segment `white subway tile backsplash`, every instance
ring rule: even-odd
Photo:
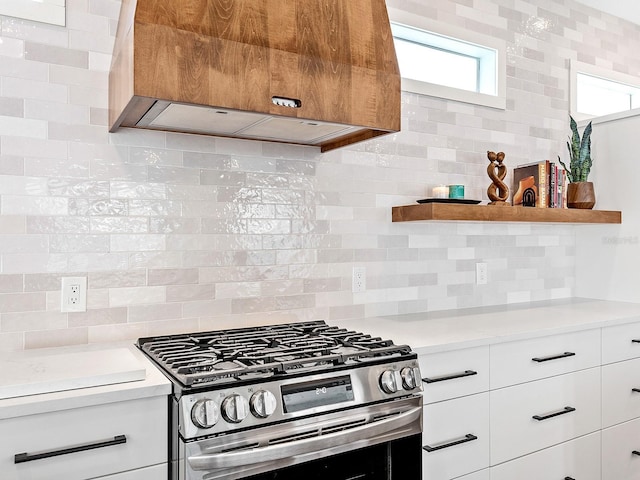
[[[0,135],[20,137],[38,138],[42,139],[47,138],[47,122],[40,120],[32,120],[24,118],[18,118],[11,116],[4,116],[3,114],[0,118]]]
[[[87,224],[87,229],[92,233],[119,234],[163,233],[168,232],[159,232],[151,230],[149,226],[149,220],[144,217],[104,217],[98,217],[70,219],[71,222],[75,222],[82,225]]]
[[[216,317],[228,315],[232,314],[232,299],[218,299],[214,300],[191,301],[182,304],[183,318],[191,318],[195,317],[207,319],[207,323],[211,322],[211,317]],[[233,320],[231,324],[235,323]]]
[[[211,300],[216,297],[215,288],[214,284],[200,284],[196,285],[169,285],[166,289],[166,302],[181,302],[202,301]]]
[[[108,72],[110,68],[111,60],[111,53],[106,54],[106,53],[93,52],[89,52],[89,69],[92,71],[104,72]]]
[[[23,275],[17,274],[12,275],[0,275],[0,293],[18,293],[23,292],[24,286]],[[1,329],[1,322],[0,327]]]
[[[128,211],[129,215],[146,217],[167,216],[171,217],[180,216],[183,211],[183,205],[179,202],[156,200],[128,200]]]
[[[157,321],[180,318],[182,317],[183,305],[178,303],[169,303],[171,304],[139,305],[130,306],[126,309],[128,312],[128,322],[135,323],[142,322]]]
[[[87,327],[77,327],[75,328],[49,329],[38,331],[30,331],[24,333],[24,349],[30,349],[47,348],[63,346],[87,344],[89,340]]]
[[[107,132],[108,74],[120,0],[69,0],[66,29],[0,16],[0,351],[133,339],[147,335],[321,318],[337,319],[533,301],[573,296],[575,274],[575,226],[516,223],[391,223],[391,207],[431,196],[434,185],[464,183],[467,198],[487,199],[486,150],[505,151],[507,168],[564,153],[567,129],[569,59],[574,59],[627,73],[639,70],[640,28],[570,0],[481,0],[414,2],[388,0],[388,6],[500,39],[507,44],[507,110],[498,110],[404,92],[402,96],[402,131],[324,154],[311,147],[125,128],[111,134]],[[88,312],[60,315],[60,276],[89,276]],[[351,293],[352,266],[367,267],[367,292]],[[475,286],[475,262],[489,264],[490,284]]]
[[[36,292],[34,293],[4,293],[0,294],[0,314],[15,312],[33,312],[45,310],[46,295],[42,292]]]
[[[148,304],[162,303],[166,302],[166,288],[161,286],[156,286],[148,287],[143,287],[113,288],[109,290],[109,302],[111,307]]]
[[[195,268],[190,268],[186,269],[152,269],[148,270],[148,285],[179,285],[198,284],[199,276],[199,271]]]
[[[132,251],[136,252],[141,251],[164,251],[166,248],[166,236],[156,234],[134,235],[131,234],[127,235],[110,235],[110,251],[115,252],[123,252]]]

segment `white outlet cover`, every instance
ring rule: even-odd
[[[353,267],[352,282],[352,292],[357,293],[366,291],[366,267]]]
[[[87,277],[62,277],[61,282],[61,312],[86,312],[87,296]]]
[[[476,285],[486,285],[488,282],[488,267],[487,263],[476,263]]]

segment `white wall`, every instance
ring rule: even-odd
[[[576,239],[576,295],[580,296],[613,300],[640,302],[640,185],[639,181],[640,163],[640,150],[637,145],[640,132],[640,115],[593,125],[592,156],[594,160],[594,169],[589,179],[593,181],[596,192],[596,209],[622,211],[622,225],[580,227]]]

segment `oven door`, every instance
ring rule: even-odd
[[[421,480],[421,455],[422,397],[416,396],[374,405],[346,410],[216,437],[180,443],[180,480],[317,480]]]

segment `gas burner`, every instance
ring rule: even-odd
[[[388,340],[328,325],[323,321],[308,322],[184,334],[144,338],[138,339],[138,346],[170,375],[185,387],[213,384],[225,384],[240,381],[286,375],[286,373],[330,370],[343,365],[352,365],[405,354],[411,351],[408,346],[399,346]]]

